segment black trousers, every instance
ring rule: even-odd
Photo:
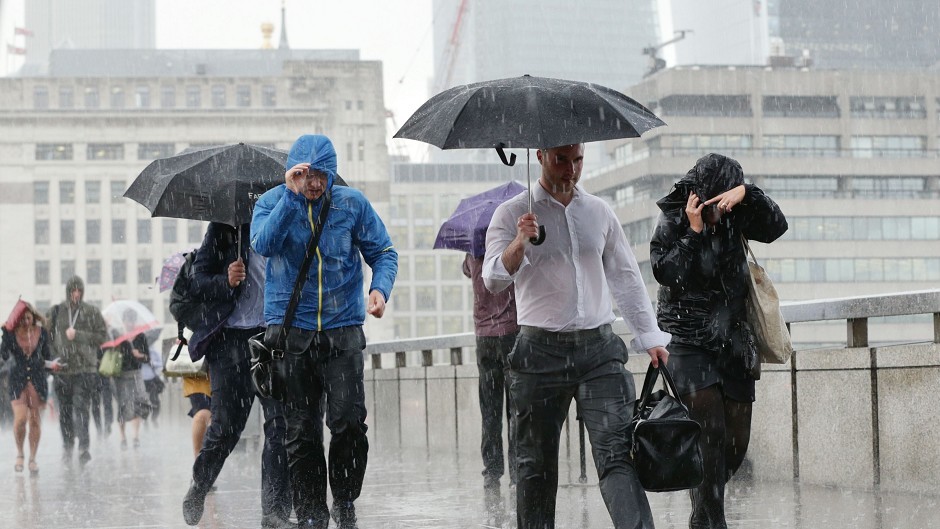
[[[286,406],[287,428],[287,448],[295,512],[301,524],[329,519],[329,512],[326,501],[328,481],[334,502],[352,502],[360,496],[368,458],[367,427],[363,376],[365,339],[361,325],[327,330],[317,334],[308,348],[301,353],[287,353],[284,358],[290,378]],[[324,412],[331,435],[328,458],[324,454],[323,429]]]
[[[512,422],[509,388],[507,383],[509,367],[507,358],[512,349],[516,339],[516,332],[508,335],[491,337],[483,336],[476,337],[479,378],[479,398],[482,420],[482,434],[481,451],[484,467],[483,473],[485,486],[495,485],[504,473],[504,455],[502,433],[505,396],[505,413],[508,429],[508,448],[507,452],[510,483],[516,483],[516,470],[515,433]]]
[[[607,324],[601,328],[569,333],[554,333],[523,326],[510,358],[510,390],[515,412],[518,469],[517,480],[517,511],[518,529],[546,529],[554,527],[558,471],[558,458],[561,432],[573,398],[589,435],[602,495],[615,528],[622,529],[653,528],[653,521],[650,506],[631,462],[628,428],[632,415],[636,391],[631,375],[623,366],[627,348]]]
[[[220,473],[226,459],[237,444],[247,421],[255,396],[250,376],[250,357],[247,340],[261,329],[223,329],[210,346],[206,356],[211,386],[211,420],[205,436],[203,446],[193,465],[193,481],[201,491],[208,491]],[[286,423],[282,404],[272,399],[260,399],[264,416],[264,433],[265,439],[262,451],[261,486],[262,514],[272,514],[287,518],[291,511],[287,458],[284,443],[286,432]]]
[[[90,446],[89,427],[90,418],[91,396],[99,382],[97,373],[80,373],[78,374],[60,374],[55,376],[55,393],[58,400],[60,429],[63,440],[63,445],[66,453],[71,453],[77,438],[80,453],[88,451]]]
[[[113,399],[111,383],[110,378],[97,374],[96,375],[98,382],[91,393],[91,412],[96,428],[99,433],[103,431],[110,431],[110,425],[114,422]]]

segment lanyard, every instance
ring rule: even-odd
[[[77,308],[75,313],[73,316],[72,310],[70,304],[68,308],[69,314],[69,328],[73,329],[79,315],[81,308],[80,306]]]

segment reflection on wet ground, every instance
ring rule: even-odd
[[[53,528],[183,527],[180,503],[188,485],[192,457],[187,418],[165,418],[159,428],[145,426],[141,432],[141,448],[122,451],[116,430],[108,438],[92,436],[92,462],[82,469],[77,462],[62,464],[58,426],[46,419],[39,461],[40,475],[15,474],[12,432],[6,427],[0,435],[0,528]],[[502,525],[484,516],[480,455],[470,452],[429,456],[422,451],[380,452],[371,453],[365,487],[357,506],[361,529],[514,527],[514,516],[505,479],[502,490],[508,516]],[[864,529],[899,528],[940,528],[940,497],[937,490],[920,494],[879,494],[861,490],[844,490],[785,483],[751,483],[738,478],[730,485],[728,503],[729,528],[841,528]],[[214,491],[207,499],[202,528],[260,527],[260,453],[254,442],[246,442],[229,458]],[[611,523],[595,483],[577,486],[578,460],[561,464],[561,483],[576,483],[559,489],[557,528],[609,528]],[[685,493],[649,494],[658,528],[687,528],[688,500]]]

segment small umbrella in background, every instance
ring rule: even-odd
[[[497,187],[461,200],[453,214],[444,222],[438,232],[433,249],[452,249],[469,253],[475,257],[481,257],[485,252],[485,244],[486,232],[495,210],[500,204],[524,191],[526,187],[514,180]]]
[[[3,326],[7,331],[12,332],[16,327],[23,315],[28,309],[26,302],[21,299],[18,299]]]
[[[158,286],[161,293],[171,289],[179,272],[185,261],[187,253],[194,252],[195,248],[186,252],[177,252],[164,259],[160,275],[157,281]]]
[[[651,111],[636,101],[617,91],[597,84],[524,75],[519,77],[480,82],[454,87],[437,94],[424,103],[396,133],[393,137],[417,140],[445,149],[495,148],[505,165],[514,165],[515,154],[507,161],[503,148],[526,148],[528,161],[528,149],[537,149],[621,138],[639,137],[642,133],[665,124]],[[532,244],[541,244],[545,236],[544,226],[540,226],[540,235]],[[531,191],[531,178],[527,177],[527,185]],[[532,208],[530,191],[529,213]]]
[[[162,327],[150,310],[137,301],[131,300],[118,300],[112,302],[101,311],[106,323],[110,340],[100,346],[103,348],[114,347],[125,341],[130,341],[139,334],[143,333],[147,337],[148,343],[152,343],[159,338],[162,331]]]

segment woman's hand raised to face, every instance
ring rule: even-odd
[[[693,191],[689,196],[685,211],[690,223],[690,228],[697,233],[701,233],[704,228],[704,222],[702,218],[702,212],[705,205]]]
[[[727,213],[731,212],[733,207],[741,203],[746,195],[746,187],[742,184],[720,194],[705,202],[705,206],[717,203],[718,210],[722,213]]]

